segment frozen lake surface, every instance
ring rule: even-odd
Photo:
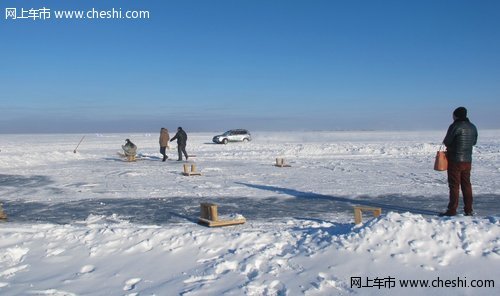
[[[474,151],[472,176],[475,217],[437,218],[438,213],[445,210],[448,200],[446,173],[433,171],[433,160],[446,131],[398,132],[255,132],[251,143],[212,144],[210,133],[189,133],[187,151],[192,156],[188,162],[177,162],[176,144],[168,151],[169,161],[161,162],[157,134],[108,134],[86,135],[76,154],[72,152],[83,135],[0,135],[0,202],[9,219],[0,225],[0,294],[89,295],[163,295],[167,293],[193,295],[223,294],[234,295],[358,295],[378,294],[378,289],[357,289],[350,284],[350,277],[357,275],[366,277],[399,276],[407,278],[423,278],[467,276],[471,279],[494,279],[500,258],[499,204],[500,198],[500,130],[480,131],[479,141]],[[225,228],[211,229],[196,224],[202,202],[218,203],[220,215],[241,214],[247,219],[247,224]],[[471,295],[493,295],[500,291],[496,288],[414,289],[393,288],[385,291],[390,294]],[[363,225],[353,225],[353,205],[382,207],[382,217],[375,219],[365,215]],[[118,154],[127,137],[138,146],[140,161],[126,162]],[[202,175],[187,177],[181,174],[184,163],[195,164]],[[281,168],[273,166],[276,157],[284,158],[291,167]]]
[[[306,217],[326,219],[351,214],[352,206],[357,204],[381,207],[385,210],[433,215],[445,209],[448,196],[446,172],[432,171],[433,158],[443,136],[441,132],[299,132],[295,133],[269,133],[255,134],[253,142],[219,145],[210,143],[211,134],[190,134],[188,152],[195,155],[188,163],[195,163],[204,176],[187,178],[181,175],[183,164],[171,159],[177,159],[175,146],[169,151],[170,161],[161,163],[157,135],[147,134],[127,135],[87,135],[76,155],[72,151],[80,139],[80,135],[2,135],[0,192],[11,221],[32,222],[68,223],[86,218],[90,214],[108,215],[113,214],[129,217],[130,221],[149,224],[163,224],[192,219],[199,213],[199,203],[208,201],[218,203],[223,211],[236,211],[253,220],[266,220],[279,218]],[[499,138],[496,131],[482,132],[474,157],[472,180],[474,188],[476,214],[484,216],[498,214],[500,190]],[[139,153],[145,159],[132,163],[124,162],[117,154],[125,138],[131,138],[139,147]],[[293,167],[277,168],[273,166],[276,157],[283,157]]]

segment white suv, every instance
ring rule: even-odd
[[[213,142],[218,144],[223,143],[221,144],[226,144],[229,142],[247,142],[252,140],[251,135],[247,130],[243,129],[233,129],[235,130],[230,130],[221,135],[214,136],[213,138]]]

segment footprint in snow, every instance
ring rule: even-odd
[[[45,290],[38,290],[30,291],[29,294],[42,295],[61,296],[75,296],[77,295],[70,292],[69,292],[53,289],[49,289]]]
[[[143,279],[139,278],[133,278],[131,279],[130,279],[125,282],[125,286],[123,288],[124,291],[128,291],[134,289],[137,284]]]
[[[80,270],[80,273],[83,274],[90,273],[94,271],[95,270],[95,266],[91,265],[87,265],[83,266]]]
[[[10,268],[7,269],[1,272],[0,273],[0,277],[9,278],[13,276],[18,272],[28,268],[30,266],[26,264],[25,265],[17,266]]]

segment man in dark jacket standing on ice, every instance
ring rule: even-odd
[[[183,127],[178,127],[176,135],[169,141],[171,142],[177,139],[178,151],[178,161],[182,161],[182,155],[183,153],[185,157],[187,161],[188,159],[188,155],[186,151],[187,138],[187,134],[185,132],[182,128]]]
[[[478,133],[475,125],[471,123],[467,117],[467,110],[463,107],[459,107],[453,111],[453,118],[454,122],[451,124],[443,141],[443,143],[447,148],[448,169],[449,199],[448,210],[440,215],[445,216],[452,216],[456,215],[458,206],[460,186],[462,191],[464,203],[464,212],[466,216],[473,216],[473,197],[470,177],[473,147],[477,142]]]

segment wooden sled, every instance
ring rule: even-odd
[[[120,157],[124,158],[124,161],[129,162],[134,162],[138,160],[141,160],[141,157],[137,157],[136,155],[132,156],[128,156],[123,153],[117,152],[117,153]]]
[[[280,167],[290,167],[292,166],[285,163],[285,159],[283,158],[276,158],[276,161],[275,166]]]
[[[219,220],[218,216],[217,205],[210,203],[200,203],[201,214],[199,219],[199,223],[205,224],[209,227],[218,227],[243,224],[247,221],[245,218],[241,218],[229,220]]]

